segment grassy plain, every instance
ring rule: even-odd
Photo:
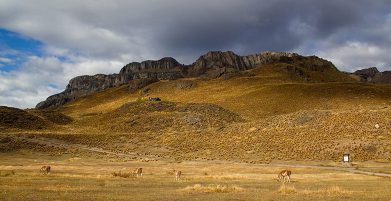
[[[0,155],[0,200],[153,200],[303,200],[391,200],[391,178],[370,176],[339,171],[315,168],[283,167],[271,164],[266,166],[259,164],[255,165],[222,161],[186,161],[182,162],[166,161],[153,161],[147,162],[131,160],[119,160],[115,158],[106,156],[100,157],[77,157],[70,155],[64,155],[57,157],[36,153],[23,152]],[[119,170],[124,171],[131,170],[136,167],[143,167],[144,174],[142,178],[128,178],[114,177],[112,173]],[[283,184],[276,181],[276,173],[285,168],[292,169],[292,183]],[[38,172],[40,166],[49,163],[52,167],[52,172],[48,175],[43,175]],[[180,181],[175,181],[174,176],[168,173],[174,169],[181,170],[183,175]],[[377,164],[378,168],[391,168],[389,167],[382,167]],[[13,170],[14,174],[6,174]]]

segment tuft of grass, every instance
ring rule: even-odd
[[[279,193],[284,194],[292,194],[297,193],[297,191],[295,187],[293,186],[282,184],[278,190]]]
[[[188,186],[185,188],[183,190],[191,192],[195,192],[210,193],[224,193],[237,192],[241,192],[245,190],[241,187],[234,185],[230,186],[226,185],[219,185],[221,184],[213,185],[212,184],[208,185],[196,184],[192,186]]]

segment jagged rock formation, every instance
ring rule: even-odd
[[[174,58],[166,57],[156,61],[149,60],[141,62],[142,63],[134,62],[128,64],[122,68],[119,75],[121,83],[126,83],[131,80],[142,79],[149,79],[164,80],[177,79],[183,77],[182,70],[183,72],[183,65],[178,62]]]
[[[260,54],[251,55],[245,56],[241,56],[237,55],[231,51],[224,52],[218,51],[212,51],[198,58],[196,62],[194,62],[188,70],[188,76],[197,76],[204,75],[211,78],[215,78],[220,76],[225,73],[230,72],[240,71],[247,70],[253,68],[258,65],[280,61],[282,57],[289,57],[300,56],[294,53],[278,52],[264,52]]]
[[[353,75],[357,75],[361,81],[366,82],[371,82],[373,78],[374,78],[376,74],[380,73],[378,69],[375,67],[371,67],[369,68],[355,71],[353,74]]]
[[[314,56],[306,57],[294,53],[278,52],[264,52],[259,54],[244,56],[240,56],[230,51],[226,52],[217,51],[213,51],[199,57],[192,65],[185,65],[181,64],[173,58],[169,57],[163,58],[157,61],[149,60],[141,62],[133,62],[128,64],[122,68],[119,74],[115,74],[107,75],[99,74],[92,76],[81,76],[71,79],[65,90],[61,93],[48,97],[47,100],[37,104],[36,108],[41,109],[58,107],[68,102],[89,94],[107,89],[108,88],[120,86],[126,84],[130,84],[130,91],[134,92],[138,89],[157,81],[162,80],[171,80],[186,77],[199,77],[216,78],[228,73],[233,73],[254,68],[259,65],[277,62],[281,62],[289,64],[298,62],[299,67],[287,66],[287,71],[292,72],[300,76],[303,80],[308,80],[307,70],[312,71],[318,71],[329,70],[339,72],[332,63]]]
[[[44,101],[37,104],[36,108],[40,109],[51,108],[55,108],[75,99],[92,93],[104,90],[108,88],[115,87],[128,83],[133,80],[141,80],[137,82],[134,82],[129,90],[134,91],[141,87],[145,86],[145,82],[149,84],[161,80],[176,79],[182,77],[182,65],[173,58],[163,58],[157,61],[151,61],[151,60],[140,62],[142,63],[135,62],[128,64],[122,68],[119,74],[113,74],[109,75],[99,74],[92,76],[85,75],[76,77],[71,79],[65,90],[61,93],[49,97]]]
[[[54,108],[62,105],[79,97],[87,95],[91,93],[103,90],[112,87],[120,86],[122,83],[118,74],[106,75],[100,74],[96,74],[98,75],[90,76],[86,75],[82,76],[74,77],[76,78],[71,79],[65,90],[61,93],[53,95],[49,97],[44,101],[37,104],[36,108],[41,109],[50,108]]]
[[[375,67],[370,67],[370,68],[359,70],[358,70],[351,74],[352,77],[358,80],[363,82],[376,83],[391,83],[391,71],[387,71],[381,72]]]

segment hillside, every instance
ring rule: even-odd
[[[306,57],[294,53],[276,52],[264,52],[260,54],[241,56],[229,51],[228,52],[214,51],[201,56],[192,65],[185,65],[181,64],[171,57],[163,58],[157,61],[149,60],[140,63],[136,62],[129,63],[121,69],[119,74],[113,74],[109,75],[99,74],[92,76],[81,76],[71,79],[65,90],[61,93],[50,96],[44,101],[37,104],[36,109],[58,108],[66,103],[84,96],[110,88],[116,87],[128,84],[132,84],[133,91],[155,82],[162,80],[174,80],[184,78],[204,78],[211,79],[230,76],[239,74],[247,70],[256,68],[262,65],[280,63],[285,64],[274,69],[278,71],[282,71],[293,76],[309,82],[338,81],[353,81],[354,79],[341,72],[330,62],[314,56]]]
[[[343,152],[350,152],[354,160],[360,161],[371,160],[391,160],[391,120],[391,85],[359,83],[346,74],[340,72],[330,63],[315,57],[281,57],[276,61],[255,66],[249,69],[232,70],[232,66],[215,78],[207,76],[187,77],[149,82],[142,79],[132,80],[128,83],[84,95],[73,100],[54,110],[45,110],[69,116],[73,121],[66,124],[57,124],[53,127],[46,127],[40,131],[40,136],[52,139],[98,147],[121,153],[135,153],[142,155],[183,160],[204,159],[241,161],[255,163],[277,160],[326,160],[339,161]],[[226,60],[213,65],[202,64],[213,72],[220,65],[229,65],[233,60]],[[29,114],[40,115],[45,114],[42,110],[30,110]],[[149,101],[147,97],[158,97],[163,101]],[[209,55],[215,61],[220,59]]]
[[[61,113],[56,111],[40,110],[23,110],[15,108],[3,106],[0,106],[0,128],[5,129],[27,130],[31,131],[38,130],[49,129],[54,127],[57,125],[64,125],[68,124],[72,122],[71,118]]]

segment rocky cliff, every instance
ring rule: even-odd
[[[299,55],[294,53],[278,52],[264,52],[260,54],[251,55],[245,56],[241,56],[237,55],[231,51],[224,52],[218,51],[212,51],[200,57],[189,67],[187,76],[199,76],[203,75],[210,78],[215,78],[220,76],[225,73],[230,72],[241,71],[251,69],[258,65],[275,62],[281,61],[283,57],[285,58],[294,57],[298,57]]]
[[[172,58],[162,58],[162,59],[155,61],[150,60],[141,62],[133,62],[123,67],[119,74],[113,74],[109,75],[99,74],[91,76],[88,75],[80,76],[71,79],[65,90],[62,92],[49,97],[44,101],[37,104],[36,108],[40,109],[51,108],[55,108],[75,99],[92,93],[104,90],[108,88],[115,87],[128,83],[133,80],[145,79],[144,83],[152,83],[159,80],[177,79],[183,77],[182,73],[183,65]],[[139,82],[135,82],[133,88],[137,88],[139,86]]]
[[[151,83],[161,80],[171,80],[186,77],[199,77],[216,78],[226,73],[230,73],[242,71],[254,68],[259,65],[277,62],[281,62],[289,64],[293,63],[297,63],[298,67],[289,66],[287,70],[299,74],[304,79],[308,78],[306,71],[320,71],[329,70],[339,72],[332,63],[314,56],[306,57],[294,53],[278,52],[262,52],[264,53],[245,56],[240,56],[230,51],[226,52],[216,51],[212,51],[200,57],[191,65],[184,65],[172,58],[168,57],[156,61],[150,60],[140,62],[133,62],[128,64],[122,68],[119,74],[106,75],[100,74],[92,76],[81,76],[71,79],[65,90],[58,94],[48,97],[47,100],[37,104],[36,108],[41,109],[58,107],[68,102],[91,93],[101,91],[108,88],[120,86],[126,84],[133,85],[129,88],[134,92],[139,88]]]
[[[150,60],[144,61],[140,63],[134,62],[128,64],[122,68],[119,74],[121,84],[122,83],[126,83],[131,80],[140,79],[149,79],[164,80],[177,79],[183,77],[182,73],[184,66],[175,60],[174,58],[167,57],[161,59],[157,61]]]
[[[64,91],[58,94],[53,95],[49,97],[44,101],[37,104],[36,108],[41,109],[50,108],[54,108],[62,105],[79,97],[87,95],[94,92],[101,91],[108,88],[119,86],[123,84],[118,74],[107,75],[101,74],[96,75],[92,76],[87,75],[81,76],[76,77],[70,80]]]
[[[351,74],[350,75],[356,79],[362,82],[375,83],[391,83],[391,71],[387,71],[381,72],[375,67],[369,67],[371,68],[361,69],[363,70],[358,70]]]

